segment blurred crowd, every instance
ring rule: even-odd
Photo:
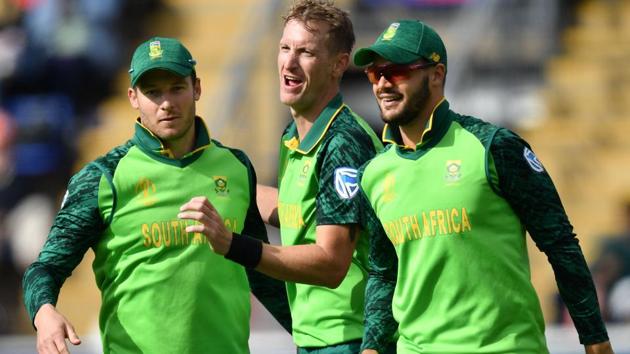
[[[161,0],[0,0],[0,277],[2,284],[0,295],[0,334],[14,333],[20,329],[18,322],[21,311],[20,284],[23,271],[36,257],[44,241],[64,193],[66,184],[75,166],[77,137],[86,128],[98,122],[97,109],[100,102],[110,95],[116,78],[120,72],[126,72],[124,66],[136,41],[145,35],[146,21],[151,19],[151,14],[162,10]]]
[[[625,322],[630,323],[630,196],[623,199],[621,210],[623,214],[623,230],[617,234],[603,237],[604,240],[599,258],[594,264],[592,268],[594,280],[599,292],[598,295],[601,299],[602,307],[602,312],[606,320],[610,322]]]
[[[622,218],[621,229],[618,233],[598,236],[601,241],[598,257],[591,264],[591,270],[604,320],[609,323],[625,323],[630,324],[630,195],[620,198],[619,212]],[[568,324],[571,320],[563,304],[559,301],[559,306],[557,322],[561,324]]]

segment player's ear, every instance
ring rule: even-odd
[[[197,101],[200,99],[201,91],[201,86],[200,79],[198,78],[196,78],[194,83],[193,84],[193,96],[195,101]]]
[[[137,87],[131,88],[132,87],[128,88],[128,97],[131,105],[134,109],[138,109],[139,107],[137,95]]]
[[[432,74],[431,78],[436,87],[443,87],[444,85],[445,78],[446,74],[446,68],[443,63],[438,63],[432,73]]]
[[[348,53],[337,53],[336,58],[333,69],[333,73],[334,77],[338,78],[342,77],[344,72],[347,70],[350,60],[350,54]]]

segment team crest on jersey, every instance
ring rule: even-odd
[[[339,196],[343,199],[352,199],[356,195],[359,190],[357,170],[352,168],[346,167],[342,167],[335,170],[334,179],[335,189]]]
[[[135,186],[135,192],[140,193],[140,197],[142,202],[145,206],[150,206],[156,203],[158,199],[154,195],[156,192],[156,187],[154,183],[150,179],[145,177],[141,177],[138,181]]]
[[[461,178],[461,160],[447,160],[446,162],[446,166],[445,181],[448,183],[453,183],[458,182]]]
[[[213,176],[213,181],[214,179],[215,186],[214,190],[218,196],[227,196],[229,192],[227,177],[223,176]]]
[[[524,155],[525,159],[529,165],[535,172],[539,172],[540,173],[544,171],[544,168],[542,164],[534,153],[533,151],[526,147],[525,146],[523,153],[523,157]]]

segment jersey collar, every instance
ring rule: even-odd
[[[284,145],[290,149],[305,155],[310,153],[315,146],[320,142],[334,120],[345,107],[341,94],[339,92],[327,105],[316,119],[311,128],[302,141],[300,143],[298,135],[296,123],[292,122],[283,138]]]
[[[450,118],[448,114],[449,110],[449,103],[444,97],[434,108],[430,117],[421,136],[420,142],[416,146],[416,150],[432,141],[437,141],[444,135],[450,124]],[[382,142],[394,144],[403,149],[414,150],[413,148],[403,144],[401,135],[397,125],[393,124],[385,124],[382,135]]]
[[[175,159],[171,151],[165,146],[161,140],[140,122],[140,118],[136,119],[135,132],[132,141],[145,152],[155,158],[164,162],[172,163],[179,161],[177,164],[185,165],[193,161],[198,157],[198,153],[209,147],[211,143],[209,133],[204,121],[196,115],[195,120],[195,141],[194,148],[180,159]]]

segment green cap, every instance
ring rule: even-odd
[[[160,69],[167,70],[184,77],[191,75],[194,70],[195,61],[192,57],[190,53],[179,40],[171,38],[154,37],[139,45],[134,52],[129,70],[131,82],[131,87],[134,87],[141,76],[145,73],[153,69]]]
[[[443,63],[446,67],[447,61],[446,49],[442,40],[435,30],[422,22],[417,20],[401,20],[393,23],[384,31],[370,47],[358,49],[354,56],[354,61],[355,65],[360,66],[368,65],[374,61],[376,56],[380,56],[393,63],[400,64],[408,64],[423,59],[433,63]]]

